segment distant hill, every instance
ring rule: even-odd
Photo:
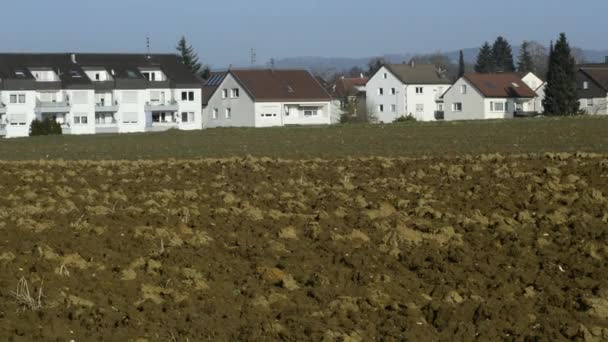
[[[331,57],[294,57],[290,58],[276,59],[275,66],[279,68],[301,68],[308,69],[316,73],[338,73],[346,71],[354,67],[360,67],[366,70],[368,62],[374,57],[359,58]],[[608,56],[608,50],[582,50],[583,55],[587,62],[597,63],[604,62],[606,56]],[[391,63],[401,63],[408,60],[416,54],[395,54],[380,56]],[[464,58],[467,63],[474,63],[476,59],[479,48],[468,48],[463,50]],[[441,52],[448,56],[452,61],[457,62],[459,57],[459,51]],[[519,54],[519,46],[515,46],[513,52],[515,59]]]

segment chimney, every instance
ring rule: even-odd
[[[73,64],[77,64],[77,61],[76,54],[72,53],[74,54],[71,54],[71,60]]]

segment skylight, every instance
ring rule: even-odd
[[[132,70],[127,70],[127,74],[128,78],[138,78],[138,76],[136,72]]]
[[[519,88],[519,84],[518,84],[514,82],[512,83],[513,87],[518,88]]]

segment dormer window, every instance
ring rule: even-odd
[[[127,73],[127,77],[130,78],[138,78],[138,76],[136,72],[132,70],[127,70],[126,73]]]
[[[82,75],[79,71],[75,70],[71,70],[70,73],[71,77],[76,78],[81,78],[82,76]]]
[[[15,76],[18,78],[25,78],[26,76],[26,74],[24,70],[16,70],[15,72]]]
[[[589,87],[589,85],[587,81],[584,81],[583,84],[583,89],[587,90]]]

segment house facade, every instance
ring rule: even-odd
[[[213,73],[203,87],[203,128],[224,127],[267,127],[291,125],[323,125],[332,123],[332,101],[330,95],[307,70],[244,69],[233,69],[225,72]]]
[[[521,75],[513,73],[485,74],[472,73],[463,75],[444,95],[443,99],[445,120],[464,120],[513,118],[516,113],[532,113],[537,109],[538,97],[537,93],[528,86],[522,79]]]
[[[349,115],[352,120],[360,119],[361,120],[367,120],[366,89],[366,85],[369,79],[360,74],[360,77],[339,77],[331,89],[331,96],[337,103],[335,110],[340,116],[345,115]]]
[[[577,76],[577,91],[581,110],[590,115],[608,115],[608,63],[604,64],[590,64],[578,66]]]
[[[371,77],[366,86],[366,96],[368,112],[375,116],[378,122],[389,123],[400,117],[411,116],[420,121],[436,121],[436,112],[442,107],[438,107],[437,101],[450,86],[451,82],[444,76],[443,72],[433,65],[418,65],[411,63],[409,64],[387,64],[382,67]]]
[[[32,120],[50,118],[60,123],[64,134],[86,134],[161,131],[173,128],[188,130],[200,129],[202,125],[201,92],[199,80],[181,63],[176,55],[104,54],[0,54],[0,135],[7,137],[21,137],[29,135]]]

